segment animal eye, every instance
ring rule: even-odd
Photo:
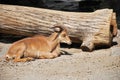
[[[64,34],[61,36],[66,37],[66,35]]]

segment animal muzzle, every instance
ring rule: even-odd
[[[67,44],[70,45],[73,43],[70,41],[68,41]]]

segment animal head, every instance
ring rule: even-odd
[[[55,32],[59,34],[58,37],[61,43],[65,43],[70,45],[71,43],[70,37],[68,35],[67,30],[63,27],[61,26],[63,25],[55,25],[54,30]]]

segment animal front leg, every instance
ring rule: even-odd
[[[55,58],[56,57],[60,56],[61,52],[60,54],[60,44],[58,44],[55,49],[51,52],[52,56],[53,54]]]
[[[41,52],[40,57],[38,58],[43,59],[52,59],[58,57],[60,54],[60,44],[58,44],[54,49],[52,52]]]
[[[40,54],[40,57],[38,58],[43,59],[52,59],[56,57],[56,54],[55,56],[56,53],[51,53],[48,52]]]
[[[61,53],[60,46],[60,44],[58,44],[54,51],[53,52],[53,53],[57,53],[57,55],[58,57]]]

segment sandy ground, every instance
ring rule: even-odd
[[[0,80],[120,80],[120,30],[118,34],[118,35],[114,40],[114,42],[118,44],[114,45],[110,48],[106,49],[102,49],[96,50],[92,52],[84,52],[80,50],[82,49],[70,48],[60,48],[63,50],[69,53],[68,55],[61,55],[60,57],[53,59],[37,59],[34,61],[17,63],[9,62],[3,62],[5,61],[0,62]],[[1,48],[0,49],[0,56],[4,54],[7,50],[9,48],[10,44],[8,44],[0,43]],[[72,55],[69,55],[70,54]]]

